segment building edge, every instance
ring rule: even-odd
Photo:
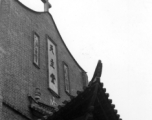
[[[30,8],[26,6],[18,0],[13,0],[15,1],[24,8],[29,11],[33,13],[34,14],[48,14],[52,20],[56,30],[58,34],[61,39],[62,42],[70,55],[75,62],[82,71],[83,72],[87,74],[87,73],[79,64],[69,50],[64,41],[62,38],[62,37],[58,29],[53,17],[51,14],[52,13],[46,12],[40,12],[33,10]]]

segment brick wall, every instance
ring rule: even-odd
[[[2,108],[3,114],[3,115],[1,120],[31,120],[21,115],[16,111],[15,112],[12,108],[11,110],[8,106],[3,105],[3,110]]]
[[[8,6],[9,6],[9,2],[7,1],[3,1],[1,0],[0,3],[0,120],[2,120],[2,103],[3,99],[2,92],[4,79],[3,75],[4,76],[3,72],[4,68],[4,56],[6,56],[8,54],[6,50],[7,48],[5,50],[5,45],[4,41],[7,41],[6,35],[7,37],[7,31],[9,24],[8,25],[9,21],[9,17],[10,9]]]
[[[50,98],[52,98],[52,95],[48,89],[48,78],[47,71],[48,73],[47,60],[47,51],[46,47],[47,43],[46,36],[47,35],[57,44],[58,62],[59,87],[61,98],[56,98],[56,101],[59,105],[64,100],[69,98],[65,92],[64,89],[63,63],[63,61],[68,65],[69,69],[69,73],[71,92],[72,95],[76,95],[76,90],[82,90],[84,81],[83,82],[82,70],[74,60],[72,56],[71,56],[63,43],[62,39],[58,32],[51,16],[49,13],[41,13],[35,12],[24,7],[16,0],[2,0],[1,4],[0,13],[0,58],[1,56],[0,65],[0,69],[1,71],[0,76],[0,81],[4,80],[3,81],[3,85],[0,84],[0,97],[1,95],[1,86],[3,86],[3,100],[16,107],[22,112],[28,116],[30,116],[29,109],[28,107],[29,103],[27,96],[29,95],[33,96],[36,87],[40,88],[41,92],[41,102],[42,102],[48,105],[50,104]],[[37,69],[33,64],[33,31],[37,33],[40,37],[40,69]],[[8,109],[4,108],[5,114],[6,115]],[[0,103],[2,101],[0,98]]]

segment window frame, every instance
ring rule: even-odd
[[[69,75],[70,77],[69,70],[69,66],[67,65],[68,64],[63,61],[63,69],[64,83],[64,89],[65,91],[68,95],[71,94],[71,89],[70,82],[70,78]],[[66,84],[67,86],[65,75],[65,71],[64,66],[68,67],[67,68],[68,73],[67,78],[68,76],[68,87],[69,91],[66,90]]]
[[[33,62],[34,66],[38,68],[39,70],[40,68],[40,39],[39,35],[35,32],[33,32]],[[38,59],[38,63],[35,62],[35,56],[34,58],[35,54],[35,50],[34,52],[35,48],[35,36],[37,36],[38,40],[38,57],[37,55]]]

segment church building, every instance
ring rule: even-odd
[[[48,11],[51,5],[47,0],[41,0],[44,4],[44,12],[38,12],[33,10],[29,8],[23,4],[18,0],[0,0],[0,120],[121,120],[119,114],[117,114],[117,110],[114,109],[115,106],[112,104],[112,100],[108,99],[109,94],[107,93],[105,88],[103,88],[103,83],[100,82],[100,78],[102,70],[102,64],[99,60],[92,79],[88,84],[88,79],[86,71],[80,66],[69,51],[60,34],[54,21],[52,15]]]

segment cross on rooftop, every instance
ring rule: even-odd
[[[41,0],[44,4],[44,10],[46,13],[49,9],[50,7],[51,9],[51,5],[48,0]]]

